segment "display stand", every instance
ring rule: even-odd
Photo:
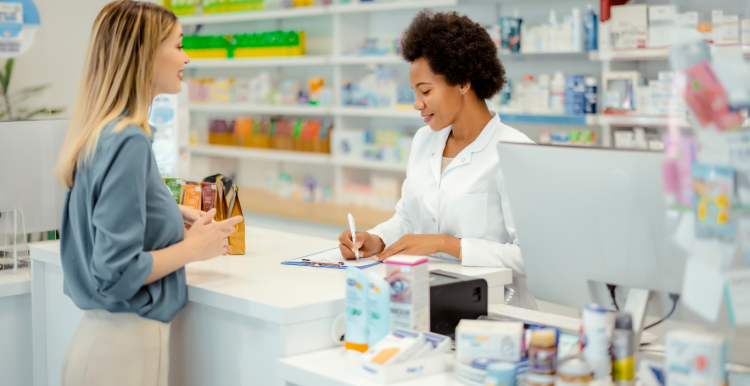
[[[25,222],[23,216],[23,212],[19,207],[14,207],[9,210],[0,210],[0,225],[4,230],[3,244],[0,249],[3,253],[3,259],[0,265],[0,270],[12,268],[14,273],[19,269],[19,252],[18,248],[19,228],[19,215],[21,228],[23,231],[22,236],[24,240],[24,247],[26,251],[26,259],[20,263],[22,268],[28,266],[28,245],[26,241]],[[12,249],[12,264],[9,264],[5,261],[8,254]],[[7,244],[8,240],[8,235],[10,235],[11,245]]]

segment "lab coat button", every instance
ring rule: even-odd
[[[465,158],[463,158],[462,157],[461,162],[464,162],[465,160]]]

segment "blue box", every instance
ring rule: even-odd
[[[585,111],[585,93],[586,89],[585,82],[585,75],[566,75],[565,80],[565,114],[570,115],[584,115]]]

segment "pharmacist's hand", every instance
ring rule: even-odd
[[[188,207],[183,205],[179,205],[180,210],[182,215],[185,229],[190,229],[193,224],[204,215],[207,213],[205,212]]]
[[[345,260],[352,260],[356,259],[354,252],[354,250],[358,250],[360,258],[372,256],[383,250],[384,244],[380,238],[376,235],[372,235],[367,232],[356,232],[356,247],[352,242],[351,231],[347,230],[342,233],[339,238],[340,244],[340,251]]]
[[[392,256],[400,254],[423,256],[434,254],[440,252],[443,241],[443,235],[415,234],[407,234],[373,258],[376,261],[383,261]]]
[[[243,220],[243,216],[236,216],[229,219],[217,222],[213,222],[216,212],[215,208],[207,212],[196,221],[193,224],[187,234],[185,240],[193,254],[195,261],[207,260],[222,255],[226,255],[232,251],[228,244],[228,237],[235,232],[234,226]]]

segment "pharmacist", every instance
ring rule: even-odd
[[[496,47],[484,27],[454,12],[436,13],[424,9],[413,20],[404,35],[402,56],[411,63],[409,72],[410,84],[416,94],[415,109],[420,111],[427,126],[420,129],[414,138],[401,198],[391,219],[366,232],[357,232],[355,246],[348,230],[339,237],[341,251],[345,258],[353,260],[356,249],[362,257],[370,257],[382,261],[396,254],[431,255],[444,259],[459,260],[464,266],[505,267],[513,269],[514,280],[506,296],[512,292],[510,304],[536,310],[536,302],[528,290],[522,257],[501,172],[496,145],[499,141],[533,143],[529,138],[517,130],[502,123],[497,115],[489,110],[485,101],[500,91],[505,83],[505,71],[499,60]]]

